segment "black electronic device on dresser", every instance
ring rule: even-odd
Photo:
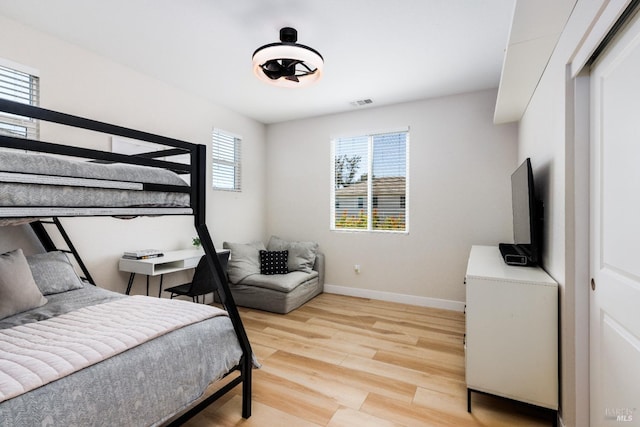
[[[533,173],[530,158],[528,158],[511,174],[513,222],[514,243],[500,243],[499,248],[505,264],[520,266],[529,266],[536,265],[540,262],[542,243],[543,206],[541,201],[537,200],[535,196]]]

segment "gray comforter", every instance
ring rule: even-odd
[[[161,423],[199,397],[209,384],[222,376],[238,363],[242,354],[230,321],[228,317],[220,316],[185,327],[153,340],[85,369],[0,404],[0,426],[134,426],[155,425]],[[41,307],[0,321],[0,329],[44,319],[85,306],[113,300],[125,296],[87,285],[82,289],[47,296],[49,302]]]

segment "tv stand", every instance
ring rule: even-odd
[[[497,246],[472,246],[466,273],[466,312],[465,361],[468,396],[468,411],[471,412],[471,392],[485,393],[523,402],[541,408],[555,420],[558,406],[558,284],[540,267],[521,268],[505,265]]]

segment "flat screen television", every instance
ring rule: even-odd
[[[514,243],[500,243],[499,248],[504,260],[507,264],[525,266],[537,265],[540,261],[541,251],[542,223],[542,203],[536,200],[533,175],[530,158],[527,158],[511,175],[512,202]]]

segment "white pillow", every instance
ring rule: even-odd
[[[47,300],[37,287],[26,259],[21,249],[17,249],[0,255],[0,319],[2,319],[46,304]]]

